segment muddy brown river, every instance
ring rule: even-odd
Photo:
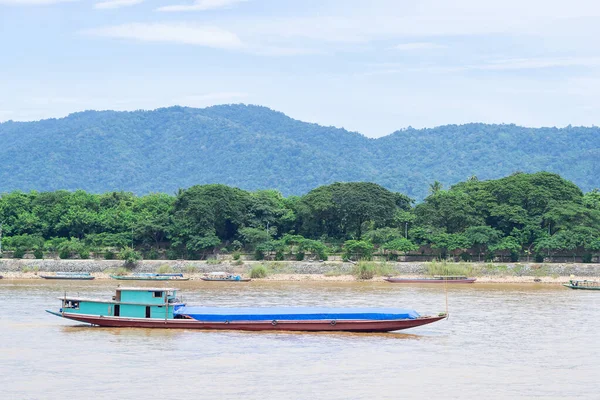
[[[53,281],[0,279],[0,399],[13,399],[376,399],[600,399],[600,292],[571,290],[557,285],[531,284],[522,285],[480,284],[448,286],[449,319],[414,329],[386,334],[313,333],[278,333],[144,329],[119,329],[91,327],[44,313],[45,309],[58,310],[63,292],[109,299],[117,285],[116,281]],[[405,285],[380,282],[258,282],[230,284],[190,281],[174,283],[187,304],[218,306],[270,305],[291,306],[361,306],[414,308],[422,314],[445,311],[445,288],[435,285]],[[141,282],[135,286],[170,286],[162,284],[149,285]]]

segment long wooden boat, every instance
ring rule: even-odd
[[[577,280],[570,280],[569,283],[563,284],[563,286],[573,289],[584,290],[600,290],[600,283],[599,281]]]
[[[476,278],[470,278],[463,276],[437,276],[430,278],[395,278],[391,277],[384,279],[388,282],[395,283],[451,283],[455,284],[460,283],[474,283],[476,280]]]
[[[110,275],[111,278],[117,280],[142,281],[186,281],[191,278],[186,278],[181,274],[170,274],[148,273],[135,273],[137,274],[119,276],[121,275]]]
[[[51,314],[65,318],[104,327],[192,329],[263,331],[336,331],[359,332],[387,332],[415,327],[435,322],[448,317],[444,313],[433,316],[421,316],[415,310],[391,308],[333,308],[311,307],[254,307],[236,308],[214,307],[188,307],[176,298],[177,289],[168,288],[117,288],[116,295],[110,300],[102,300],[65,296],[61,299],[62,305],[59,311],[45,310]]]
[[[231,274],[223,272],[215,272],[206,274],[202,277],[200,279],[204,281],[217,282],[248,282],[252,280],[249,278],[244,278],[239,275]]]
[[[89,273],[71,272],[58,272],[54,275],[40,275],[40,277],[44,279],[55,280],[92,280],[96,278]]]

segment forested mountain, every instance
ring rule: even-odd
[[[318,186],[338,181],[370,181],[417,199],[425,198],[430,183],[437,179],[446,187],[474,175],[481,179],[493,179],[518,171],[531,172],[543,170],[559,173],[587,191],[600,186],[600,128],[550,128],[534,129],[508,125],[466,124],[419,130],[409,128],[379,139],[370,139],[353,132],[301,122],[264,107],[240,105],[225,105],[199,109],[177,107],[135,112],[89,111],[72,114],[65,118],[28,122],[7,122],[0,124],[0,192],[37,190],[42,191],[81,189],[97,193],[123,190],[143,194],[154,192],[174,193],[179,189],[207,183],[221,183],[249,190],[272,188],[280,190],[284,195],[301,195]]]

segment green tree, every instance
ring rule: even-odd
[[[440,182],[436,180],[431,184],[429,186],[429,192],[431,195],[436,194],[443,190],[443,184]]]
[[[343,255],[345,259],[353,259],[357,260],[366,259],[371,259],[374,250],[374,246],[370,243],[366,241],[356,240],[349,240],[344,243],[344,253]]]
[[[401,252],[406,255],[410,252],[419,250],[419,246],[415,244],[409,240],[405,238],[400,237],[386,243],[382,246],[384,249],[392,251]]]
[[[501,232],[491,227],[487,226],[474,226],[466,229],[464,233],[468,241],[478,248],[478,258],[481,262],[481,256],[482,252],[485,248],[489,248],[494,246],[500,240],[501,236]]]
[[[303,221],[303,231],[311,237],[318,237],[325,235],[332,237],[352,237],[356,239],[361,239],[365,223],[371,223],[374,228],[386,226],[392,221],[397,208],[396,199],[393,193],[376,184],[365,182],[353,182],[349,183],[338,183],[314,189],[302,198],[302,204],[299,208],[300,216]]]
[[[478,216],[469,195],[459,191],[440,191],[426,198],[424,202],[415,207],[415,211],[417,218],[417,225],[424,226],[428,225],[437,228],[442,228],[448,233],[454,233],[463,231],[467,227],[480,224],[483,222]]]

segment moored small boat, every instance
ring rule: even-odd
[[[153,281],[186,281],[191,278],[186,278],[180,273],[168,273],[163,274],[159,273],[136,273],[131,275],[109,275],[113,279],[120,280]]]
[[[54,315],[77,321],[105,327],[129,327],[152,328],[240,330],[255,331],[337,331],[360,332],[387,332],[415,327],[438,321],[447,317],[444,313],[434,316],[421,316],[415,310],[391,308],[337,308],[315,307],[246,307],[238,308],[216,307],[188,307],[176,297],[177,289],[169,288],[117,288],[115,296],[110,300],[103,300],[65,296],[61,298],[62,306],[58,312],[45,310]]]
[[[395,283],[474,283],[476,280],[476,278],[469,278],[465,276],[436,276],[429,278],[396,278],[390,277],[384,279],[388,282]]]
[[[569,283],[563,284],[563,286],[573,289],[586,290],[600,290],[600,283],[599,281],[577,280],[570,280]]]
[[[199,279],[204,281],[219,282],[248,282],[252,280],[249,278],[244,278],[239,275],[222,272],[212,272],[205,275]]]
[[[40,277],[44,279],[55,280],[92,280],[96,278],[89,273],[81,272],[56,272],[56,275],[40,275]]]

